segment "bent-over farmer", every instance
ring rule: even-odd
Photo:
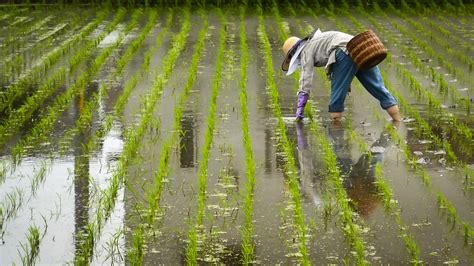
[[[299,68],[301,69],[296,116],[296,120],[301,120],[304,116],[303,111],[309,97],[314,71],[313,67],[325,67],[326,72],[331,81],[331,92],[329,104],[329,112],[332,120],[337,121],[341,119],[344,108],[344,102],[352,80],[355,75],[368,92],[380,102],[381,107],[387,111],[394,121],[400,121],[401,117],[399,111],[397,102],[390,92],[385,87],[379,70],[377,66],[371,68],[367,70],[358,70],[357,66],[347,52],[346,45],[354,36],[336,31],[321,32],[319,29],[309,36],[303,39],[296,37],[290,37],[284,42],[283,49],[285,58],[281,68],[290,75]]]

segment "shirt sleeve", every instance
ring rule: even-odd
[[[299,83],[299,92],[303,91],[304,92],[308,94],[310,93],[312,87],[312,83],[314,70],[314,60],[312,55],[307,53],[307,51],[302,51],[301,56],[301,73]]]

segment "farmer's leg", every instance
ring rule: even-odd
[[[338,120],[342,117],[342,113],[344,110],[344,103],[347,92],[356,72],[357,72],[357,67],[350,57],[341,50],[339,48],[336,52],[336,61],[331,67],[332,74],[331,85],[331,93],[329,107],[329,112],[333,120]]]
[[[383,109],[387,111],[394,121],[400,121],[401,119],[396,99],[392,95],[386,88],[384,84],[383,80],[378,67],[374,67],[367,70],[361,70],[356,73],[356,75],[359,80],[368,92],[374,97],[380,101],[380,105]]]

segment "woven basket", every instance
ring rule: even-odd
[[[371,68],[375,66],[385,59],[387,55],[387,50],[383,44],[373,31],[369,30],[357,35],[350,40],[347,44],[347,49],[351,57],[358,67],[359,70],[365,70]]]

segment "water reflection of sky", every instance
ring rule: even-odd
[[[19,166],[11,173],[7,173],[7,177],[0,187],[0,199],[3,205],[7,202],[7,195],[20,191],[23,195],[21,205],[14,217],[5,222],[3,239],[4,243],[0,245],[0,256],[3,264],[21,263],[20,256],[17,250],[21,250],[21,243],[26,243],[26,238],[29,226],[34,224],[39,227],[40,232],[46,232],[40,246],[41,254],[48,254],[47,258],[39,256],[37,263],[47,262],[60,264],[69,261],[73,261],[75,252],[75,238],[89,222],[93,221],[97,202],[96,198],[100,189],[105,189],[112,174],[118,158],[123,148],[123,141],[121,137],[121,130],[119,124],[114,124],[111,130],[105,137],[100,151],[92,156],[82,153],[82,142],[88,137],[83,134],[77,136],[71,148],[72,154],[62,157],[57,156],[52,160],[38,156],[25,158]],[[102,236],[98,243],[99,247],[109,240],[110,236],[121,228],[124,214],[123,195],[123,189],[120,189],[114,212],[105,227]],[[43,184],[39,184],[33,196],[32,180],[43,164],[48,166]],[[100,257],[100,261],[105,261],[107,254],[95,254]],[[11,159],[5,155],[2,160],[7,162]]]

